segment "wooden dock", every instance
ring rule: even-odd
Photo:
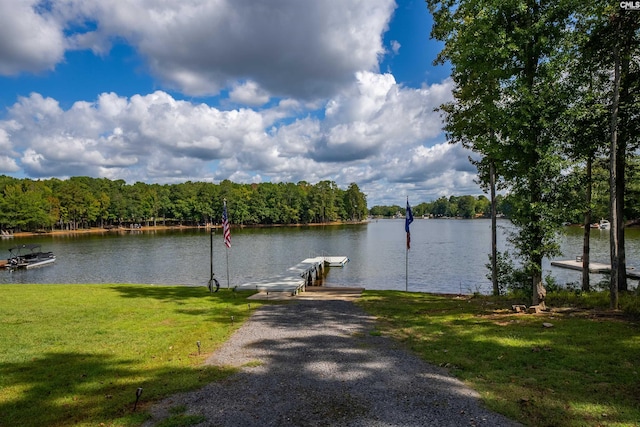
[[[333,266],[343,266],[348,262],[348,258],[344,256],[319,256],[312,258],[308,258],[289,268],[281,274],[275,277],[249,282],[238,286],[236,290],[256,290],[263,293],[285,293],[294,296],[301,292],[305,291],[306,287],[312,285],[323,277],[325,268]]]
[[[551,261],[551,265],[557,267],[581,271],[583,270],[583,265],[582,261],[578,258],[575,260],[563,260]],[[589,273],[609,273],[611,269],[610,264],[598,263],[593,262],[589,264]],[[639,271],[633,267],[627,267],[627,277],[634,279],[640,279],[640,271]]]

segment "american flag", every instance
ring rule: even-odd
[[[224,201],[223,213],[222,217],[223,227],[223,231],[224,243],[229,249],[231,246],[230,229],[230,225],[228,219],[226,203],[226,201]]]

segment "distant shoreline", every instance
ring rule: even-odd
[[[200,226],[178,225],[170,225],[140,226],[139,228],[129,227],[115,227],[111,228],[95,227],[86,229],[66,230],[59,230],[32,232],[17,232],[9,235],[18,238],[22,237],[45,236],[59,236],[81,234],[98,234],[117,233],[140,232],[176,230],[202,229],[206,230],[213,229],[222,229],[222,224],[216,224],[214,225]],[[361,221],[359,222],[337,222],[321,223],[299,224],[267,224],[245,225],[232,225],[231,229],[244,228],[260,228],[283,227],[304,227],[309,226],[313,227],[322,226],[351,225],[356,225],[365,224],[369,221]]]
[[[60,230],[29,232],[18,232],[1,236],[4,238],[17,237],[50,236],[58,236],[80,234],[99,234],[114,233],[159,231],[174,230],[205,229],[222,229],[222,224],[215,224],[213,225],[200,226],[188,225],[168,225],[142,226],[138,228],[128,227],[114,227],[110,228],[98,227],[94,227],[87,229],[65,230]],[[291,224],[260,224],[244,225],[232,224],[231,229],[246,228],[267,228],[290,227],[311,227],[326,226],[349,225],[360,225],[369,223],[370,219],[361,221],[351,221],[347,222],[337,221],[325,223]],[[640,228],[640,220],[630,220],[625,223],[625,228]],[[582,227],[582,224],[570,224],[571,227]],[[375,218],[378,219],[392,219],[390,218]],[[446,218],[449,219],[461,219],[459,218]]]

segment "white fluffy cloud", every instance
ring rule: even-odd
[[[113,39],[124,39],[144,57],[151,72],[169,87],[191,96],[214,95],[224,88],[246,81],[252,81],[255,93],[311,99],[324,98],[331,95],[352,81],[354,73],[361,70],[377,71],[379,59],[385,51],[381,38],[388,25],[395,7],[395,0],[329,0],[315,1],[281,0],[266,2],[251,0],[121,0],[114,2],[99,0],[67,0],[48,4],[50,10],[38,10],[39,0],[4,0],[3,0],[0,9],[0,74],[10,74],[23,70],[36,71],[52,68],[62,60],[65,49],[90,49],[99,54],[106,54]],[[67,28],[75,29],[65,36]]]
[[[0,170],[9,173],[16,172],[20,169],[15,159],[10,156],[14,154],[10,143],[8,134],[6,130],[0,128],[0,154],[0,163]]]
[[[399,55],[400,43],[392,40],[386,48],[382,40],[396,8],[394,0],[274,0],[266,3],[253,0],[121,0],[69,0],[49,2],[34,0],[0,0],[0,77],[27,72],[46,73],[65,61],[65,54],[75,50],[89,50],[106,58],[114,41],[130,45],[162,91],[129,95],[107,92],[66,104],[36,92],[22,95],[0,115],[0,174],[20,172],[29,177],[61,177],[84,175],[148,182],[178,182],[189,180],[252,182],[285,182],[331,180],[344,187],[355,181],[369,197],[370,204],[394,204],[403,193],[419,194],[423,200],[456,192],[476,193],[475,172],[467,160],[469,153],[461,147],[447,145],[441,133],[441,118],[433,109],[451,98],[451,79],[417,88],[403,87],[391,73],[381,73],[378,66],[385,55]],[[206,104],[182,97],[213,95]]]
[[[231,101],[240,104],[254,106],[260,106],[266,104],[270,98],[268,93],[260,88],[256,83],[251,81],[240,84],[235,84],[232,91],[230,92],[229,97]]]
[[[315,157],[320,160],[340,161],[364,159],[373,155],[382,155],[386,157],[395,153],[407,151],[411,144],[419,143],[436,136],[442,131],[439,115],[432,110],[442,103],[451,99],[452,81],[420,89],[406,89],[396,84],[395,80],[391,74],[381,75],[362,71],[358,76],[357,84],[343,94],[330,101],[326,111],[326,124],[328,128],[323,138],[315,148]]]
[[[62,25],[49,13],[40,13],[34,8],[38,2],[31,0],[0,0],[0,75],[15,75],[23,71],[36,72],[51,69],[63,59],[66,46]]]
[[[357,83],[326,103],[323,120],[310,117],[323,110],[307,110],[307,118],[298,119],[300,105],[279,105],[259,111],[247,108],[223,109],[176,99],[164,91],[124,98],[113,93],[102,93],[95,102],[77,102],[65,110],[54,100],[35,93],[19,99],[9,110],[7,119],[0,123],[0,146],[11,148],[9,157],[0,162],[0,172],[9,172],[19,163],[28,175],[37,177],[86,175],[136,180],[142,177],[160,182],[190,179],[235,179],[246,182],[263,180],[288,181],[331,179],[344,186],[352,182],[362,183],[365,187],[381,180],[403,184],[410,182],[429,183],[447,174],[449,170],[472,174],[463,148],[441,143],[428,148],[422,145],[439,134],[439,119],[433,108],[450,98],[452,81],[417,89],[404,88],[396,84],[392,76],[363,72],[358,75]]]

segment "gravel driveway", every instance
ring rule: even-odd
[[[187,408],[185,415],[196,414],[205,416],[207,421],[198,426],[367,426],[518,426],[514,422],[481,407],[477,394],[439,368],[428,364],[398,347],[393,340],[370,333],[375,330],[375,320],[350,301],[332,300],[302,300],[276,305],[266,305],[256,310],[249,321],[238,330],[225,345],[208,360],[209,364],[243,366],[241,371],[224,381],[210,384],[197,391],[173,396],[157,405],[152,409],[153,419],[144,426],[153,426],[169,415],[168,408],[183,405]]]

